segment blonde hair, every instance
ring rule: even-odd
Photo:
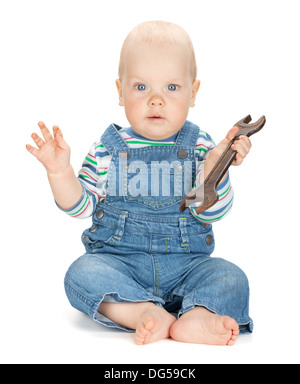
[[[184,43],[187,47],[190,53],[192,81],[194,81],[197,76],[197,68],[195,54],[192,42],[189,36],[185,30],[179,26],[173,23],[161,21],[149,21],[140,24],[137,26],[129,33],[124,42],[121,50],[119,66],[119,77],[121,80],[124,73],[125,59],[128,47],[131,42],[143,42],[153,46],[161,47],[165,47],[169,45],[174,45],[179,43]]]

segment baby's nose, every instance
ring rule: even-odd
[[[165,105],[164,99],[159,95],[154,95],[150,98],[149,103],[149,105],[150,107],[159,106],[161,107]]]

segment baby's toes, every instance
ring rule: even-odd
[[[146,343],[151,335],[151,331],[153,328],[155,324],[155,323],[152,319],[148,319],[146,320],[141,322],[138,326],[136,332],[135,339],[135,343],[138,345],[142,345]]]

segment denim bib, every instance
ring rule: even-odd
[[[148,146],[143,148],[129,148],[127,144],[119,134],[119,127],[112,125],[106,130],[101,139],[102,143],[112,155],[111,163],[109,168],[106,188],[107,192],[105,206],[112,206],[132,212],[147,214],[166,214],[174,216],[183,216],[179,211],[179,204],[183,196],[190,191],[194,182],[196,170],[196,164],[194,150],[200,128],[187,121],[177,136],[175,145],[162,144]]]
[[[146,252],[181,253],[200,252],[206,254],[211,254],[214,248],[214,240],[211,224],[203,224],[192,215],[188,209],[181,213],[179,209],[180,202],[184,195],[190,191],[195,180],[196,170],[195,147],[199,132],[199,128],[187,120],[178,134],[175,144],[162,144],[152,145],[140,148],[129,148],[119,132],[121,128],[115,125],[110,125],[101,137],[101,141],[112,157],[107,177],[105,203],[98,203],[93,216],[93,226],[85,231],[82,238],[84,244],[88,252],[100,252],[108,245],[115,249],[109,248],[112,253],[117,251],[131,252],[135,250]]]

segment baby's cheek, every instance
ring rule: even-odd
[[[140,122],[145,113],[144,114],[144,109],[141,103],[135,101],[132,101],[125,103],[125,113],[127,118],[131,125],[138,125]]]

